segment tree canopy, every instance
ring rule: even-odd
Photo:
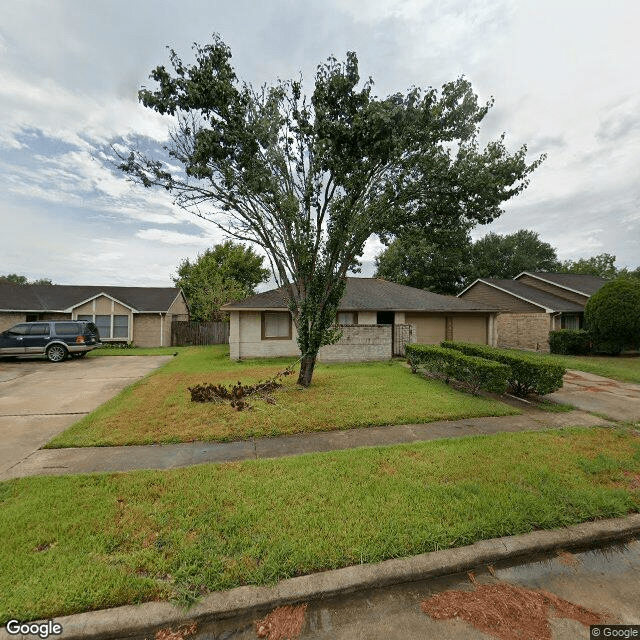
[[[228,302],[241,299],[254,293],[257,285],[267,280],[270,274],[269,270],[262,268],[264,258],[254,252],[252,248],[231,241],[227,241],[203,252],[192,263],[188,258],[183,260],[178,268],[174,283],[182,289],[188,301],[191,319],[197,321],[223,320],[225,314],[220,312],[220,306]]]
[[[51,280],[47,278],[42,278],[29,281],[27,277],[23,275],[12,273],[13,274],[0,275],[0,282],[10,282],[16,284],[23,285],[27,284],[42,285],[51,285],[53,284]]]
[[[582,258],[575,261],[569,260],[562,262],[559,268],[559,272],[563,273],[584,274],[599,276],[606,279],[612,279],[618,275],[618,270],[615,265],[616,256],[607,253],[603,253],[587,258]]]
[[[195,64],[187,65],[171,50],[171,71],[160,65],[150,73],[156,87],[139,91],[140,102],[152,110],[177,117],[167,150],[173,166],[177,160],[185,169],[178,172],[159,156],[148,157],[136,151],[118,155],[120,168],[145,186],[160,186],[173,192],[179,205],[223,228],[232,237],[260,245],[267,254],[274,276],[287,292],[302,354],[298,383],[309,385],[319,348],[339,338],[334,328],[337,306],[343,294],[347,272],[356,267],[371,234],[396,234],[406,227],[443,228],[490,222],[501,214],[501,204],[522,191],[541,158],[527,164],[525,146],[510,154],[501,137],[482,148],[478,141],[479,126],[493,103],[480,104],[469,82],[464,77],[445,84],[440,91],[416,88],[380,99],[373,94],[373,80],[360,81],[356,54],[350,51],[343,62],[332,57],[318,66],[311,96],[304,95],[302,80],[279,81],[257,88],[239,81],[231,64],[231,49],[216,35],[210,45],[194,46]]]

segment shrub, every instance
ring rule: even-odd
[[[562,329],[564,330],[551,331],[549,335],[550,351],[555,354],[570,355],[585,355],[589,353],[591,349],[591,337],[589,332],[583,329],[576,330]]]
[[[592,336],[595,350],[616,354],[626,348],[637,348],[640,344],[640,280],[633,278],[619,278],[602,286],[588,301],[585,308],[585,322]]]
[[[452,378],[470,385],[474,394],[480,389],[497,393],[504,393],[510,373],[509,367],[496,362],[464,354],[456,350],[444,348],[436,345],[408,344],[406,348],[407,359],[414,372],[419,365],[428,371],[444,375],[447,379]]]
[[[566,371],[565,367],[557,363],[544,360],[536,355],[482,345],[444,341],[441,345],[446,348],[456,349],[468,355],[484,358],[506,364],[510,369],[509,386],[512,392],[519,397],[523,397],[531,393],[542,395],[548,394],[562,387],[564,375]]]

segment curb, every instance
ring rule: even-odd
[[[62,625],[63,634],[50,637],[68,640],[107,640],[145,637],[153,638],[159,628],[175,628],[185,625],[243,616],[271,610],[279,606],[338,596],[360,590],[377,588],[438,577],[470,570],[481,565],[543,552],[621,540],[640,533],[640,513],[625,517],[584,523],[560,529],[533,532],[519,535],[480,541],[469,546],[436,551],[410,557],[387,560],[374,564],[358,565],[284,580],[272,587],[241,587],[208,595],[187,611],[167,602],[155,602],[77,614],[56,618],[55,622]],[[21,638],[33,640],[34,635],[10,635],[4,626],[0,631],[0,639]]]

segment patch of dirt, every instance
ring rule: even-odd
[[[385,462],[384,461],[381,465],[380,469],[383,474],[388,475],[394,475],[398,472],[397,471],[395,467]]]
[[[473,592],[455,591],[446,591],[420,603],[422,610],[435,620],[444,620],[460,618],[468,622],[481,631],[501,640],[552,640],[551,631],[548,620],[552,609],[555,617],[571,618],[586,626],[601,623],[602,615],[562,599],[548,592],[532,590],[504,583],[478,586]]]
[[[197,630],[196,622],[184,627],[181,627],[174,632],[168,628],[158,630],[155,635],[155,640],[183,640],[189,636],[195,634]]]
[[[575,566],[581,563],[576,556],[568,552],[564,551],[559,551],[557,554],[558,561],[567,566]]]
[[[288,605],[277,608],[263,619],[255,623],[256,629],[256,633],[259,638],[266,638],[269,640],[296,640],[300,635],[307,607],[307,604],[295,606]]]

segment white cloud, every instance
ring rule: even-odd
[[[138,230],[135,235],[139,238],[150,241],[173,245],[187,245],[203,247],[207,247],[213,244],[211,237],[199,236],[155,228]]]

